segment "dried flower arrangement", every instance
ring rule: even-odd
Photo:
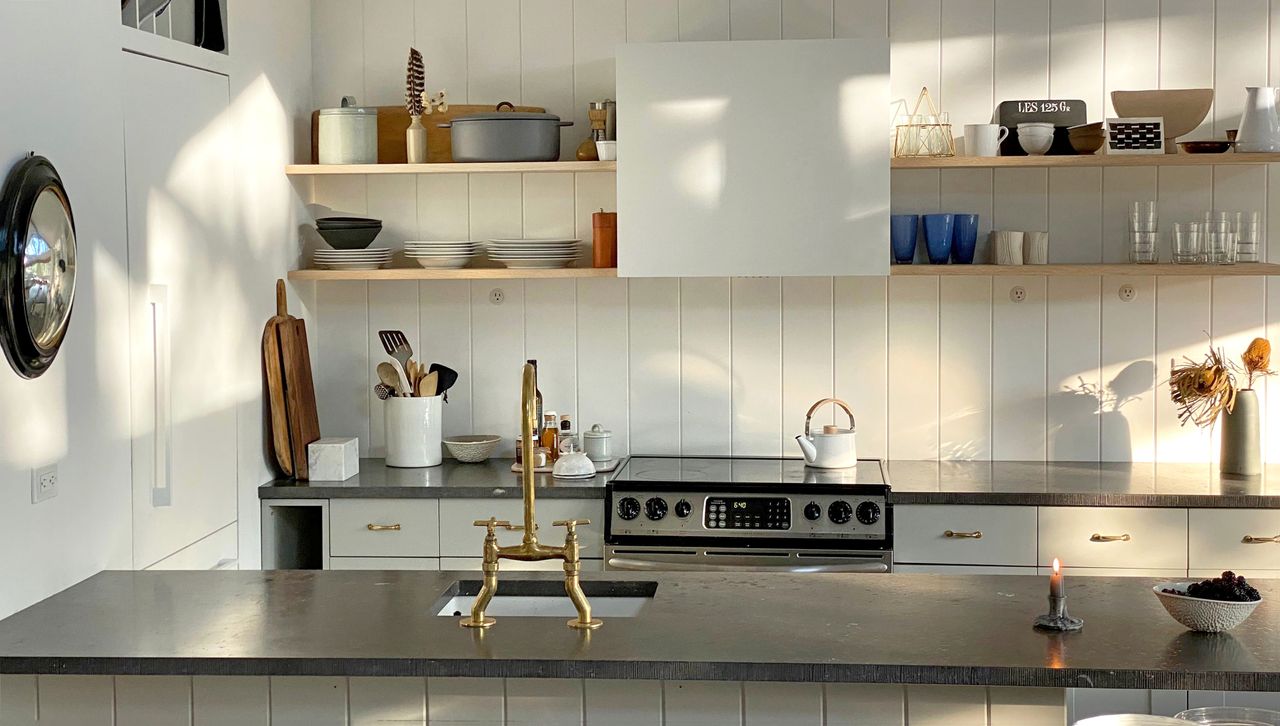
[[[1224,411],[1230,413],[1234,408],[1237,395],[1240,390],[1234,375],[1241,369],[1225,357],[1220,349],[1210,349],[1204,360],[1199,363],[1184,357],[1184,363],[1173,367],[1169,382],[1172,401],[1179,407],[1178,419],[1183,426],[1189,421],[1202,428],[1211,426]],[[1270,375],[1270,344],[1265,338],[1255,338],[1242,356],[1245,372],[1248,376],[1248,384],[1245,390],[1252,388],[1255,377]]]
[[[415,48],[410,48],[406,74],[406,107],[410,116],[422,116],[424,112],[423,94],[425,93],[425,66],[422,54]]]

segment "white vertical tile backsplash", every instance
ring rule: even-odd
[[[383,356],[371,337],[380,328],[403,325],[428,357],[458,369],[462,379],[450,395],[446,432],[502,432],[511,448],[520,362],[537,355],[550,408],[576,411],[580,429],[597,422],[612,430],[618,452],[792,455],[804,411],[814,399],[833,394],[851,402],[858,417],[860,449],[867,456],[1208,461],[1215,447],[1205,432],[1179,426],[1163,385],[1171,359],[1203,355],[1208,331],[1232,358],[1267,325],[1267,304],[1280,288],[1259,278],[1026,278],[578,280],[315,284],[312,330],[320,410],[326,433],[360,435],[365,453],[380,446],[380,412],[369,393],[372,365]],[[563,132],[562,158],[570,158],[587,131],[586,102],[613,96],[613,47],[620,42],[891,36],[892,96],[912,102],[926,84],[957,126],[986,120],[1000,100],[1048,96],[1085,99],[1090,122],[1108,116],[1110,90],[1214,86],[1216,110],[1192,138],[1216,136],[1237,125],[1245,85],[1274,81],[1280,56],[1268,47],[1280,13],[1263,0],[1080,0],[1069,3],[1040,0],[591,0],[315,0],[313,35],[315,106],[329,106],[348,93],[367,103],[399,104],[407,44],[414,43],[426,56],[428,88],[447,88],[453,103],[511,101],[544,106],[577,124]],[[1049,230],[1052,262],[1127,261],[1127,210],[1133,200],[1158,200],[1162,228],[1211,208],[1265,212],[1280,192],[1265,166],[1021,170],[922,170],[893,172],[894,213],[974,212],[980,215],[979,263],[988,260],[987,233],[992,228]],[[576,235],[588,260],[593,211],[617,209],[613,173],[319,178],[312,191],[315,213],[371,214],[387,224],[379,243],[398,248],[404,240]],[[1125,304],[1117,295],[1120,284],[1134,284],[1139,299]],[[1023,304],[1008,299],[1015,284],[1029,292]],[[489,301],[493,289],[505,292],[501,306]],[[1280,214],[1264,222],[1280,235]]]

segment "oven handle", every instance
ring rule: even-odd
[[[765,566],[676,563],[625,558],[610,558],[606,561],[609,567],[620,570],[684,572],[731,572],[764,571],[786,573],[885,573],[889,571],[888,565],[882,561],[848,564],[842,564]]]

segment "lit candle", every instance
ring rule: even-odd
[[[1056,557],[1053,561],[1053,570],[1050,580],[1050,596],[1059,598],[1064,596],[1064,577],[1061,572],[1060,567],[1060,562]]]

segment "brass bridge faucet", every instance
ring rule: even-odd
[[[469,628],[488,628],[495,624],[495,619],[486,616],[485,612],[498,587],[499,560],[506,559],[529,562],[557,559],[564,561],[565,589],[579,616],[567,622],[569,627],[586,630],[599,628],[603,621],[592,618],[590,605],[580,585],[581,562],[577,526],[590,524],[589,520],[580,519],[555,521],[552,526],[564,526],[566,530],[565,545],[561,547],[543,545],[538,542],[534,510],[535,496],[533,456],[533,437],[536,424],[536,372],[532,365],[524,364],[521,409],[522,457],[523,464],[521,474],[523,492],[524,522],[522,526],[494,518],[474,521],[473,525],[487,528],[483,549],[483,585],[474,602],[470,617],[461,618],[460,625]],[[499,546],[496,534],[498,528],[514,531],[523,531],[523,540],[519,545]]]

